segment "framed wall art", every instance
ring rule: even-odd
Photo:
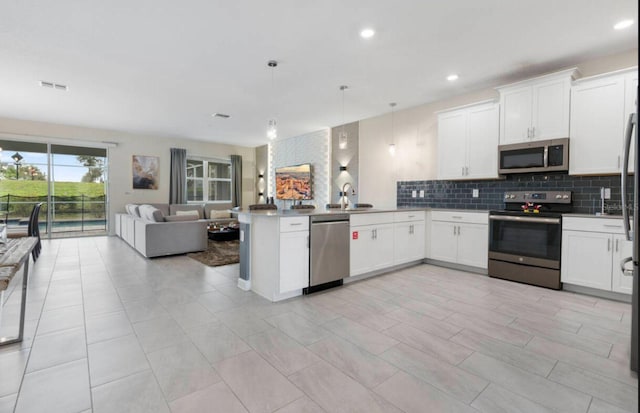
[[[159,157],[153,156],[133,155],[132,160],[133,189],[152,189],[157,190],[158,188]]]

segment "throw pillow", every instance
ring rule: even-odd
[[[191,216],[195,216],[198,218],[199,218],[199,214],[197,210],[177,210],[175,215],[178,216],[187,216],[185,215]]]
[[[195,210],[196,214],[191,214],[171,215],[165,216],[164,219],[167,222],[172,222],[193,221],[198,221],[199,217],[198,219],[197,210],[196,212]]]
[[[135,204],[127,204],[125,207],[126,210],[128,214],[133,216],[136,217],[140,217],[139,210],[139,205]]]
[[[138,209],[141,217],[142,218],[148,221],[155,222],[164,222],[164,217],[161,211],[155,207],[151,205],[140,205]]]
[[[216,219],[227,219],[231,217],[231,215],[228,211],[215,210],[211,209],[213,210],[210,210],[210,216],[209,218],[213,220]]]

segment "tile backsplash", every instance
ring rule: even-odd
[[[421,207],[467,209],[487,210],[504,208],[503,197],[506,191],[542,191],[546,190],[565,191],[572,191],[573,205],[574,212],[579,213],[592,214],[601,210],[600,187],[611,188],[611,198],[605,201],[605,209],[607,213],[617,215],[621,214],[620,187],[620,175],[594,176],[572,176],[562,173],[557,174],[528,174],[508,175],[504,179],[467,181],[437,180],[415,181],[397,181],[397,207]],[[479,198],[472,198],[473,189],[479,189]],[[633,179],[629,179],[629,188],[631,191]],[[412,191],[416,191],[418,197],[412,198]],[[421,189],[424,191],[424,198],[419,197]]]

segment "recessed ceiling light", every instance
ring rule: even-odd
[[[628,19],[627,20],[623,20],[619,22],[614,25],[614,29],[619,30],[621,30],[629,27],[633,25],[634,21],[635,20]]]
[[[361,31],[360,34],[361,37],[367,39],[372,37],[375,35],[375,31],[374,30],[370,28],[366,28]]]
[[[456,74],[452,74],[448,76],[447,77],[446,79],[451,82],[455,81],[460,77]]]
[[[230,115],[222,113],[213,113],[211,116],[225,119],[230,118]]]

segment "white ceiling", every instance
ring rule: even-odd
[[[638,48],[637,24],[622,32],[611,28],[618,20],[638,17],[638,0],[408,0],[398,1],[366,0],[226,0],[61,0],[51,1],[1,0],[0,5],[0,116],[253,146],[265,144],[267,120],[274,115],[278,120],[280,138],[294,136],[343,123],[339,85],[350,85],[345,95],[345,122],[389,112],[388,102],[398,102],[398,110],[573,64],[577,62]],[[68,93],[39,87],[39,79],[69,85]],[[357,35],[362,28],[371,26],[378,32],[366,41]],[[278,60],[273,88],[268,59]],[[211,118],[213,111],[232,115],[228,120]],[[453,85],[444,78],[454,72],[461,76]]]

